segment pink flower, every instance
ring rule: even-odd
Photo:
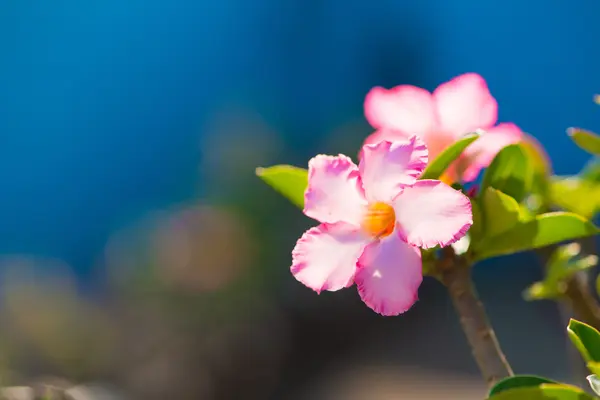
[[[409,85],[400,85],[388,90],[381,87],[374,87],[367,95],[365,101],[365,115],[368,121],[377,131],[368,137],[365,143],[376,143],[381,140],[394,140],[398,138],[405,138],[416,134],[426,141],[432,159],[463,135],[480,129],[486,133],[467,148],[461,157],[448,169],[447,175],[441,179],[450,184],[459,180],[467,182],[474,180],[482,169],[488,166],[495,156],[503,147],[520,141],[523,132],[513,123],[502,123],[497,125],[497,103],[490,93],[486,82],[480,75],[473,73],[466,73],[442,84],[432,94],[424,89]]]
[[[361,298],[373,310],[383,315],[397,315],[408,310],[417,301],[417,292],[422,280],[422,265],[419,247],[428,248],[448,245],[462,238],[472,224],[471,204],[468,198],[444,183],[434,180],[417,180],[428,162],[427,148],[420,138],[413,136],[407,139],[368,144],[363,147],[361,163],[357,166],[345,155],[334,156],[318,155],[309,161],[309,180],[306,192],[304,214],[322,223],[308,230],[298,241],[292,253],[293,259],[291,271],[297,280],[319,293],[323,290],[336,291],[356,283]]]

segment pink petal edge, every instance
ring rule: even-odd
[[[370,90],[366,96],[364,104],[365,116],[369,123],[376,129],[383,128],[387,128],[400,130],[410,134],[422,134],[436,127],[436,121],[435,106],[430,92],[422,88],[410,85],[400,85],[388,90],[382,87],[375,87]]]
[[[345,222],[359,226],[362,219],[366,202],[358,168],[350,158],[341,154],[337,156],[318,155],[309,160],[308,177],[308,186],[305,192],[305,199],[304,214],[322,223]]]
[[[465,159],[463,162],[467,164],[467,166],[462,174],[462,180],[465,182],[470,182],[476,179],[482,169],[488,167],[500,150],[509,145],[520,142],[523,137],[523,133],[519,127],[512,123],[501,123],[494,127],[487,130],[481,137],[468,147],[463,154]]]
[[[442,182],[435,180],[419,180],[413,185],[407,188],[395,199],[393,204],[399,226],[399,234],[401,238],[411,245],[427,249],[439,245],[443,247],[455,242],[464,236],[473,223],[471,202],[467,196]]]
[[[399,194],[403,187],[414,184],[428,163],[428,155],[427,148],[423,140],[415,135],[406,140],[392,142],[385,140],[373,145],[365,145],[362,150],[362,157],[359,164],[359,169],[365,196],[369,202],[377,201],[390,202]]]
[[[297,242],[292,252],[292,265],[290,269],[293,275],[297,280],[318,293],[324,290],[335,291],[351,286],[357,269],[357,262],[364,249],[370,242],[370,238],[366,237],[361,231],[348,224],[338,223],[336,224],[322,224],[307,230]]]
[[[496,124],[498,104],[491,94],[484,78],[477,73],[466,73],[438,86],[433,93],[433,97],[436,104],[440,127],[442,131],[452,132],[456,136],[475,131],[477,129],[486,129]]]
[[[405,312],[411,308],[418,299],[418,289],[422,281],[422,263],[420,250],[402,241],[397,234],[393,234],[380,241],[374,242],[367,246],[359,260],[359,268],[355,278],[359,294],[364,303],[374,311],[385,316],[394,316]]]

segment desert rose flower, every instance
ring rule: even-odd
[[[383,141],[363,146],[359,167],[344,155],[333,156],[319,155],[310,160],[308,185],[305,195],[304,214],[322,223],[308,230],[298,241],[292,253],[293,260],[291,271],[297,280],[319,293],[324,290],[336,291],[356,283],[361,299],[373,310],[385,316],[397,315],[408,310],[417,301],[417,292],[422,280],[422,265],[419,247],[426,248],[448,245],[462,238],[472,224],[471,203],[464,194],[437,180],[417,180],[427,164],[428,154],[426,146],[418,136],[392,141]]]
[[[376,87],[370,90],[365,99],[365,117],[377,131],[366,139],[365,144],[376,143],[381,140],[393,140],[417,135],[425,141],[428,147],[431,160],[448,146],[465,134],[479,130],[483,135],[465,150],[461,157],[450,166],[442,180],[449,184],[458,181],[469,182],[475,180],[482,169],[488,166],[495,156],[503,147],[520,141],[523,134],[514,123],[503,123],[496,125],[498,104],[490,93],[486,82],[480,75],[473,73],[466,73],[442,84],[432,94],[424,89],[409,85],[400,85],[388,90],[381,87]]]

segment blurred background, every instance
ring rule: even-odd
[[[593,30],[600,11],[599,1],[556,2],[507,0],[502,2],[427,0],[416,1],[306,0],[184,0],[22,1],[4,0],[0,2],[0,362],[2,385],[78,386],[80,399],[286,399],[297,400],[481,399],[485,390],[444,288],[428,277],[419,292],[420,300],[405,316],[383,319],[363,305],[354,288],[318,296],[294,280],[289,271],[292,245],[312,222],[255,177],[254,168],[283,162],[303,166],[314,153],[355,154],[370,129],[363,116],[363,99],[370,87],[412,84],[430,89],[466,71],[482,74],[499,103],[499,121],[513,121],[544,143],[557,174],[577,173],[588,158],[564,133],[570,125],[600,130],[600,109],[591,99],[600,90],[599,53]],[[505,351],[517,373],[534,373],[571,382],[561,318],[554,303],[522,301],[521,291],[542,274],[534,255],[525,254],[478,264],[473,275]]]

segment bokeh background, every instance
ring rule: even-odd
[[[254,168],[283,162],[303,166],[315,153],[355,154],[370,129],[363,116],[363,97],[372,86],[408,83],[429,89],[466,71],[483,74],[500,106],[500,121],[513,121],[543,142],[558,174],[577,173],[588,158],[564,133],[570,125],[600,130],[600,109],[591,99],[600,88],[599,57],[595,28],[600,7],[596,0],[556,1],[338,0],[127,0],[77,1],[1,0],[0,9],[0,357],[3,385],[25,385],[51,382],[55,386],[83,384],[110,391],[115,399],[332,399],[482,399],[483,386],[444,288],[428,277],[420,290],[420,300],[405,316],[381,318],[362,304],[354,289],[317,296],[289,275],[290,250],[311,221],[255,177]],[[561,319],[554,303],[522,301],[521,291],[542,274],[536,257],[527,254],[483,262],[473,274],[501,342],[516,372],[539,374],[572,382]]]

